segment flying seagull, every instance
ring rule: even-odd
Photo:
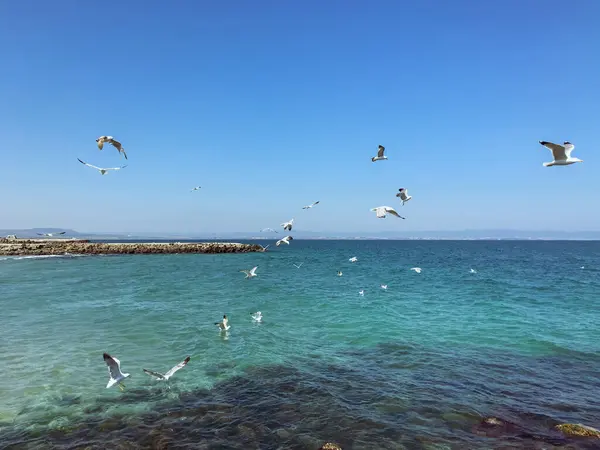
[[[254,266],[251,270],[242,270],[240,271],[246,274],[245,280],[246,279],[258,276],[254,273],[256,272],[258,266]]]
[[[187,356],[184,361],[181,362],[172,368],[164,374],[148,370],[149,369],[142,369],[145,373],[159,380],[167,380],[175,374],[179,370],[186,366],[190,360],[190,356]]]
[[[398,194],[397,192],[396,197],[398,197],[401,199],[402,203],[402,205],[410,200],[412,197],[407,194],[407,189],[405,188],[400,188]]]
[[[281,224],[282,227],[283,225],[284,230],[289,231],[291,231],[293,226],[294,219],[293,218],[289,221]]]
[[[374,162],[380,160],[386,160],[388,159],[387,156],[384,156],[385,147],[381,145],[379,145],[378,148],[378,152],[376,157],[372,157],[372,162]]]
[[[271,228],[264,228],[259,231],[263,232],[267,231],[268,232],[273,232],[277,233],[279,232]]]
[[[220,322],[215,322],[215,326],[216,324],[220,329],[221,331],[225,331],[230,329],[230,327],[228,324],[228,320],[226,315],[224,315],[223,318],[224,319]]]
[[[351,262],[355,262],[358,261],[358,258],[354,256],[354,257],[349,258],[350,263]]]
[[[289,240],[293,240],[293,237],[289,235],[281,239],[276,242],[276,246],[280,246],[283,242],[284,243],[288,245],[290,244]]]
[[[201,189],[201,186],[197,186],[192,189],[191,189],[190,193],[191,192]]]
[[[373,208],[370,210],[376,212],[377,219],[378,218],[385,218],[387,214],[390,214],[402,219],[405,219],[405,217],[400,216],[394,208],[387,206],[378,206],[380,207]]]
[[[571,154],[574,149],[574,145],[567,141],[564,142],[563,145],[555,144],[551,142],[543,141],[539,141],[540,144],[550,149],[553,155],[554,160],[551,162],[544,162],[543,166],[547,167],[551,166],[560,165],[568,165],[573,164],[577,162],[583,162],[583,160],[571,156]]]
[[[53,237],[55,235],[63,235],[67,232],[64,231],[63,232],[51,233],[37,233],[37,235],[48,237]]]
[[[128,166],[126,165],[120,167],[112,168],[101,168],[87,163],[83,161],[78,158],[78,161],[87,166],[95,169],[100,171],[101,175],[104,175],[109,172],[107,171],[114,170],[119,170]]]
[[[412,267],[414,268],[409,269],[415,271],[417,273],[421,273],[422,269],[419,267]]]
[[[103,358],[108,367],[109,376],[109,380],[106,388],[109,388],[118,383],[121,390],[123,390],[123,386],[122,381],[131,375],[127,373],[122,373],[120,367],[120,362],[117,358],[113,357],[106,353],[103,353]]]
[[[106,142],[110,144],[115,147],[118,151],[118,152],[123,154],[126,160],[127,159],[128,159],[125,151],[122,146],[120,142],[116,140],[111,136],[100,136],[100,137],[96,139],[97,144],[99,149],[102,150],[104,143]]]
[[[314,207],[316,205],[320,203],[320,201],[316,201],[309,205],[303,207],[302,209],[310,209]]]
[[[256,312],[252,314],[252,319],[257,322],[261,322],[262,320],[262,313],[259,311]]]

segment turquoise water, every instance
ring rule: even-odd
[[[0,299],[2,323],[0,330],[0,443],[23,448],[104,448],[128,441],[131,449],[167,445],[171,448],[317,448],[322,441],[334,440],[348,448],[539,448],[568,443],[577,448],[593,448],[588,441],[568,441],[551,427],[562,421],[600,426],[599,378],[600,356],[600,242],[446,241],[293,241],[291,245],[256,254],[108,256],[0,259]],[[123,390],[105,388],[109,376],[101,353],[106,352],[120,359],[123,371],[131,373]],[[165,384],[149,378],[141,368],[164,372],[189,355],[192,361]],[[510,424],[497,431],[480,428],[483,416],[496,416]],[[232,328],[224,335],[213,324],[226,312]],[[240,271],[258,265],[257,278],[246,280]],[[264,322],[253,323],[250,314],[260,309]],[[422,267],[420,275],[409,268]]]

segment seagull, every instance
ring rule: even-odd
[[[63,235],[67,232],[64,231],[63,232],[51,233],[37,233],[37,235],[48,237],[53,237],[55,235]]]
[[[547,167],[557,165],[568,165],[573,164],[577,162],[583,162],[581,159],[570,156],[574,148],[574,145],[567,141],[566,141],[561,145],[546,141],[539,141],[540,144],[550,149],[553,155],[554,160],[551,162],[544,162],[542,166]]]
[[[378,206],[380,207],[372,208],[371,211],[375,211],[376,213],[377,218],[385,218],[387,214],[390,214],[402,219],[405,219],[405,217],[400,216],[396,211],[394,208],[387,206]]]
[[[360,290],[359,293],[360,296],[364,296],[364,290]]]
[[[261,232],[265,232],[265,231],[278,233],[279,232],[271,228],[264,228],[259,231]]]
[[[409,269],[415,271],[417,273],[421,273],[422,269],[419,267],[412,267],[414,268]]]
[[[382,288],[380,289],[387,290],[388,287],[387,284],[383,284],[380,286]]]
[[[292,219],[289,221],[281,224],[282,227],[283,225],[284,230],[291,231],[293,225],[294,219]]]
[[[309,205],[303,207],[302,209],[310,209],[314,207],[316,205],[320,203],[320,201],[316,201]]]
[[[378,153],[376,157],[372,157],[372,162],[374,162],[380,160],[385,160],[389,159],[385,156],[384,155],[385,147],[381,145],[379,145],[378,148]]]
[[[354,256],[354,257],[349,258],[349,261],[351,262],[355,262],[359,259],[358,258]]]
[[[293,240],[293,237],[289,235],[281,239],[276,242],[276,246],[280,246],[280,244],[284,243],[288,245],[290,244],[289,240]]]
[[[184,360],[169,370],[167,373],[163,374],[145,369],[142,370],[147,374],[159,380],[167,380],[175,374],[179,370],[186,366],[190,360],[190,356],[187,356]]]
[[[405,188],[400,188],[399,191],[400,192],[396,194],[396,197],[398,197],[401,199],[402,203],[402,205],[410,200],[412,197],[407,194],[407,189]]]
[[[262,313],[259,311],[256,312],[252,314],[252,319],[256,322],[261,322],[262,320]]]
[[[230,329],[230,327],[228,324],[228,320],[226,315],[224,315],[223,318],[224,319],[220,322],[215,322],[215,326],[216,324],[220,329],[222,331],[226,331]]]
[[[301,266],[302,266],[303,262],[302,261],[299,265],[293,264],[298,270]]]
[[[110,377],[106,388],[109,388],[116,384],[119,384],[119,388],[123,391],[123,386],[122,381],[131,375],[127,373],[122,373],[120,367],[120,362],[117,358],[113,357],[106,353],[103,353],[103,358],[108,367],[109,377]]]
[[[197,186],[192,189],[191,189],[190,193],[191,192],[201,189],[201,186]]]
[[[124,149],[123,148],[120,142],[116,140],[111,136],[100,136],[100,137],[96,139],[97,144],[99,149],[102,150],[104,143],[107,142],[114,146],[118,151],[124,155],[125,159],[128,159]]]
[[[258,266],[256,266],[251,269],[251,270],[243,270],[239,271],[242,272],[246,274],[245,280],[246,279],[258,276],[254,273],[256,272]]]
[[[343,274],[340,270],[339,272],[338,270],[337,275],[341,277]]]
[[[112,168],[101,168],[87,163],[83,161],[78,158],[79,162],[80,162],[85,165],[98,170],[100,171],[101,175],[104,175],[109,172],[107,171],[114,170],[119,170],[128,166],[126,165],[120,167]]]

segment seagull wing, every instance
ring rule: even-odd
[[[166,379],[166,376],[157,372],[151,371],[147,369],[143,369],[144,372],[149,375],[159,380]]]
[[[166,379],[170,378],[173,374],[184,367],[190,361],[190,357],[188,356],[181,362],[169,370],[165,375],[165,379]]]
[[[93,165],[87,163],[83,161],[78,158],[78,161],[83,164],[89,167],[99,170],[103,170],[103,169]]]
[[[378,152],[377,157],[381,158],[382,157],[384,156],[385,147],[381,145],[379,145],[378,148]]]
[[[123,377],[120,367],[120,362],[117,358],[113,357],[106,353],[103,353],[103,358],[108,367],[109,374],[112,379],[116,380]]]
[[[562,160],[567,159],[567,156],[565,150],[567,149],[561,145],[545,141],[540,141],[540,144],[546,147],[551,150],[552,153],[555,160]]]

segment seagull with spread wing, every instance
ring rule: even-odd
[[[186,366],[190,360],[190,356],[187,356],[184,360],[172,368],[167,372],[163,374],[145,369],[142,370],[147,374],[159,380],[167,380],[175,374],[179,370]]]
[[[583,162],[583,160],[570,156],[575,147],[574,145],[567,141],[566,141],[561,145],[546,141],[539,141],[540,144],[551,150],[554,160],[550,162],[544,162],[543,166],[547,167],[551,166],[560,165],[568,165],[573,164],[577,162]]]
[[[385,148],[384,146],[380,145],[378,147],[378,152],[376,157],[372,157],[372,162],[375,162],[381,160],[386,160],[388,159],[387,156],[384,156]]]
[[[130,373],[122,373],[120,366],[120,361],[116,358],[106,353],[103,353],[103,358],[108,367],[109,376],[109,380],[106,388],[109,388],[118,383],[120,389],[123,390],[124,385],[121,383],[124,379],[130,376]]]
[[[396,197],[399,197],[402,202],[402,205],[412,199],[412,196],[409,196],[406,188],[400,188],[398,194],[397,192]]]
[[[370,210],[376,212],[377,219],[378,218],[385,218],[387,214],[390,214],[402,219],[405,219],[405,217],[400,216],[394,208],[387,206],[378,206],[380,207],[373,208]]]
[[[290,244],[289,240],[293,240],[293,237],[289,235],[281,239],[276,242],[276,246],[280,246],[283,242],[284,243],[288,245]]]
[[[95,169],[99,171],[101,175],[105,175],[108,171],[113,170],[119,170],[128,166],[126,165],[120,167],[110,168],[101,168],[87,163],[83,161],[78,158],[78,161],[83,164],[87,166]]]
[[[128,159],[125,151],[120,142],[116,140],[111,136],[100,136],[100,137],[96,139],[97,144],[99,149],[102,150],[103,148],[104,143],[108,143],[115,147],[118,151],[118,152],[123,154],[126,160],[127,159]]]
[[[309,205],[303,207],[302,209],[310,209],[314,207],[315,206],[320,203],[320,201],[316,201]]]

